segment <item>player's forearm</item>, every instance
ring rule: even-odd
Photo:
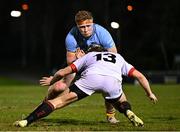
[[[138,77],[138,80],[140,84],[144,89],[148,97],[149,96],[153,93],[152,92],[148,81],[144,76],[145,75],[140,75],[142,76]]]
[[[65,67],[67,68],[61,69],[55,73],[50,83],[50,85],[51,85],[60,80],[64,77],[72,73],[72,70],[70,66]]]
[[[138,70],[134,70],[132,74],[132,76],[136,78],[142,87],[143,87],[145,91],[148,96],[152,94],[152,92],[148,81],[144,75],[140,72]]]
[[[60,80],[64,77],[58,74],[55,74],[52,79],[50,83],[50,85],[51,85]]]
[[[139,79],[139,81],[140,83],[144,89],[147,95],[150,99],[152,101],[153,101],[154,104],[158,101],[156,96],[155,96],[151,90],[148,80],[144,77],[145,78]]]
[[[69,87],[75,77],[75,73],[71,73],[73,74],[70,74],[64,77],[64,81],[68,87]]]

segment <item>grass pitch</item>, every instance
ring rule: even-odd
[[[152,85],[152,89],[157,96],[159,101],[156,105],[152,104],[146,96],[143,90],[140,86],[136,85],[124,85],[124,91],[126,94],[128,99],[132,106],[133,111],[143,120],[145,125],[141,128],[132,126],[128,119],[124,115],[117,112],[116,117],[120,120],[120,124],[112,125],[106,122],[105,110],[104,105],[104,100],[100,94],[95,94],[85,99],[70,105],[62,109],[55,111],[49,116],[38,121],[24,128],[19,128],[12,125],[14,121],[18,120],[28,115],[42,100],[46,94],[47,88],[36,85],[32,85],[24,83],[19,81],[11,80],[4,78],[0,78],[0,130],[3,131],[133,131],[176,131],[180,130],[180,85]]]

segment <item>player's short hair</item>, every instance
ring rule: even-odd
[[[100,52],[107,51],[102,45],[98,44],[92,44],[88,47],[87,52],[94,52],[92,51]]]
[[[91,12],[83,10],[81,10],[77,12],[75,16],[75,21],[76,23],[87,20],[88,19],[92,19],[93,21],[93,17]]]

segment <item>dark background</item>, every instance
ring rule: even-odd
[[[119,50],[118,52],[124,56],[126,60],[140,70],[167,71],[171,70],[175,71],[179,69],[178,59],[175,61],[176,56],[180,55],[180,26],[179,22],[180,10],[180,0],[102,0],[1,0],[0,9],[0,65],[1,69],[4,67],[13,69],[14,68],[26,68],[24,69],[33,68],[51,70],[59,68],[64,65],[66,56],[65,44],[64,43],[65,37],[71,27],[75,25],[74,20],[74,16],[78,10],[88,10],[92,12],[95,22],[107,28],[113,37]],[[22,16],[19,18],[14,18],[10,16],[10,12],[15,9],[22,11]],[[116,21],[120,23],[120,29],[118,30],[113,29],[109,26],[111,21]],[[29,4],[29,9],[25,11],[20,7],[24,3]],[[127,11],[127,5],[133,5],[133,11]]]

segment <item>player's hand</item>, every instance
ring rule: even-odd
[[[152,93],[147,97],[149,97],[151,101],[155,104],[158,100],[154,94]]]
[[[51,77],[41,77],[43,78],[39,80],[41,86],[50,86],[50,83],[53,77],[54,76],[49,76]]]
[[[78,59],[85,55],[85,52],[79,48],[78,47],[75,53],[75,54],[77,58]]]

